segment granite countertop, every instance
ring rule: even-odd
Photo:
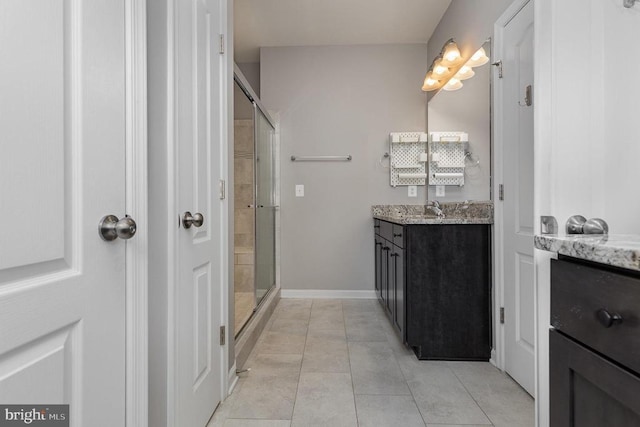
[[[444,216],[437,216],[433,209],[426,205],[376,205],[372,206],[372,213],[374,218],[402,225],[419,224],[441,225],[448,224],[493,224],[493,203],[490,201],[484,201],[478,202],[473,201],[469,202],[444,202],[439,204]]]
[[[640,271],[640,235],[571,235],[567,236],[555,235],[537,235],[534,240],[536,249],[548,251],[609,265]]]

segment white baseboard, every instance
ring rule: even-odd
[[[237,384],[239,378],[236,373],[237,368],[235,362],[230,370],[229,369],[228,376],[228,380],[229,388],[227,396],[231,395]]]
[[[307,290],[285,289],[281,289],[281,298],[319,299],[375,299],[377,298],[375,290]]]

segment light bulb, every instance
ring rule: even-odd
[[[450,91],[454,91],[459,89],[463,87],[463,84],[459,79],[455,78],[451,78],[448,82],[443,88],[443,90]]]
[[[458,47],[455,41],[451,40],[447,42],[447,43],[443,49],[442,60],[443,65],[448,66],[453,66],[458,64],[462,60],[461,55]]]
[[[433,70],[433,74],[437,77],[442,77],[449,73],[449,68],[447,67],[443,64],[442,58],[438,59],[434,62]]]
[[[480,66],[486,64],[489,60],[484,49],[482,47],[476,51],[465,65],[467,65],[471,67],[475,67]]]
[[[476,74],[475,73],[471,67],[467,65],[464,65],[458,72],[454,77],[460,80],[465,80],[470,78],[474,76]]]
[[[427,73],[427,74],[424,81],[422,89],[424,91],[431,91],[437,89],[439,85],[439,81],[433,77],[433,74],[431,70]]]

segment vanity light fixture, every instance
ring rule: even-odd
[[[426,75],[422,88],[423,91],[432,91],[440,89],[450,91],[454,91],[463,87],[462,81],[473,77],[475,73],[472,68],[486,64],[489,60],[484,49],[481,47],[465,62],[454,39],[449,39],[444,45],[439,55],[433,61]]]

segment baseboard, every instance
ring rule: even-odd
[[[235,362],[230,370],[229,369],[228,376],[228,381],[229,387],[227,396],[231,395],[237,384],[239,378],[236,373],[237,368]]]
[[[377,298],[375,290],[307,290],[285,289],[281,289],[281,298],[319,299],[375,299]]]

